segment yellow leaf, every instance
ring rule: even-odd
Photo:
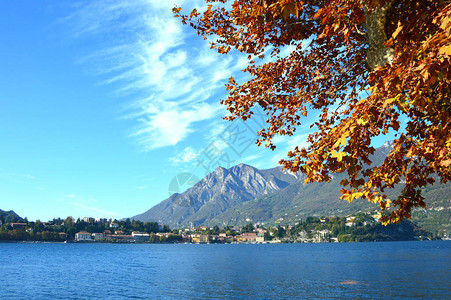
[[[403,28],[403,26],[399,23],[401,22],[398,22],[398,26],[394,33],[392,34],[392,38],[395,39],[396,39],[397,36]]]
[[[377,203],[382,201],[383,200],[382,196],[376,196],[374,199],[373,203]],[[380,219],[380,216],[379,217]]]
[[[343,152],[339,152],[338,154],[337,152],[337,161],[340,162],[341,162],[344,156],[347,156],[347,153]]]
[[[353,198],[356,199],[360,198],[361,196],[362,198],[363,193],[361,192],[357,192],[353,194]]]
[[[359,118],[358,120],[357,118],[357,124],[360,125],[364,125],[368,123],[368,120],[364,120],[363,118]]]
[[[448,55],[451,56],[451,45],[446,45],[448,46],[444,46],[440,48],[439,53],[442,54]]]
[[[335,142],[334,147],[335,148],[339,147],[340,145],[344,145],[342,146],[346,145],[346,136],[343,136],[341,137]]]
[[[347,153],[345,152],[337,152],[334,150],[332,150],[332,156],[330,157],[337,158],[338,163],[339,162],[341,162],[344,156],[347,156]]]
[[[442,28],[440,29],[446,30],[449,25],[451,22],[451,16],[449,16],[443,19],[440,27]]]
[[[383,108],[385,108],[396,100],[396,98],[390,98],[386,100],[383,105]]]

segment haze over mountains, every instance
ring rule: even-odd
[[[228,169],[219,167],[185,192],[175,194],[151,208],[147,211],[131,218],[142,221],[155,221],[161,224],[166,224],[174,228],[195,225],[242,225],[248,222],[272,222],[276,220],[286,223],[293,223],[297,220],[310,216],[327,216],[336,215],[340,216],[366,210],[377,209],[376,205],[365,200],[357,200],[351,203],[339,199],[340,180],[344,178],[345,174],[338,174],[328,183],[315,183],[305,184],[301,175],[297,175],[284,171],[280,167],[264,170],[260,170],[247,164],[240,164]],[[451,198],[451,185],[437,185],[424,189],[423,193],[430,208],[440,207],[449,211]],[[380,164],[391,149],[391,143],[388,143],[377,149],[372,159],[374,164]],[[400,192],[401,186],[390,191],[389,195],[394,196]]]

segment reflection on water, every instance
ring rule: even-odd
[[[351,298],[397,299],[408,298],[449,299],[451,294],[450,251],[451,241],[434,242],[406,242],[327,244],[205,245],[61,244],[0,244],[0,262],[2,278],[0,285],[1,299],[49,299],[53,298],[76,299],[99,298],[120,299],[127,298],[144,299],[149,298],[210,299],[237,298],[284,299],[300,298],[309,299],[334,298],[338,299]]]

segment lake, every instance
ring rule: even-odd
[[[169,244],[47,244],[6,243],[0,244],[0,299],[7,299],[192,299],[407,299],[451,299],[451,241],[423,242],[332,243],[328,244],[243,244],[221,245],[211,244],[201,245]]]

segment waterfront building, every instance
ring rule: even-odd
[[[95,241],[100,241],[104,240],[104,234],[102,233],[92,233],[92,239]]]
[[[192,234],[191,237],[191,241],[194,243],[200,243],[200,234]]]
[[[87,232],[79,232],[75,234],[75,240],[78,241],[92,241],[92,237],[91,233]]]
[[[241,235],[237,236],[237,241],[240,242],[257,242],[257,234],[254,232],[250,232],[252,233],[242,233]]]
[[[109,238],[111,238],[112,241],[123,242],[133,242],[133,236],[131,235],[117,234],[113,234],[115,235],[110,235]]]
[[[148,233],[132,232],[132,236],[134,241],[137,242],[148,242],[150,238],[150,235]]]
[[[184,234],[182,234],[182,241],[183,243],[187,243],[191,241],[190,235]]]
[[[206,243],[210,242],[210,236],[208,235],[200,235],[200,242],[202,243]]]

